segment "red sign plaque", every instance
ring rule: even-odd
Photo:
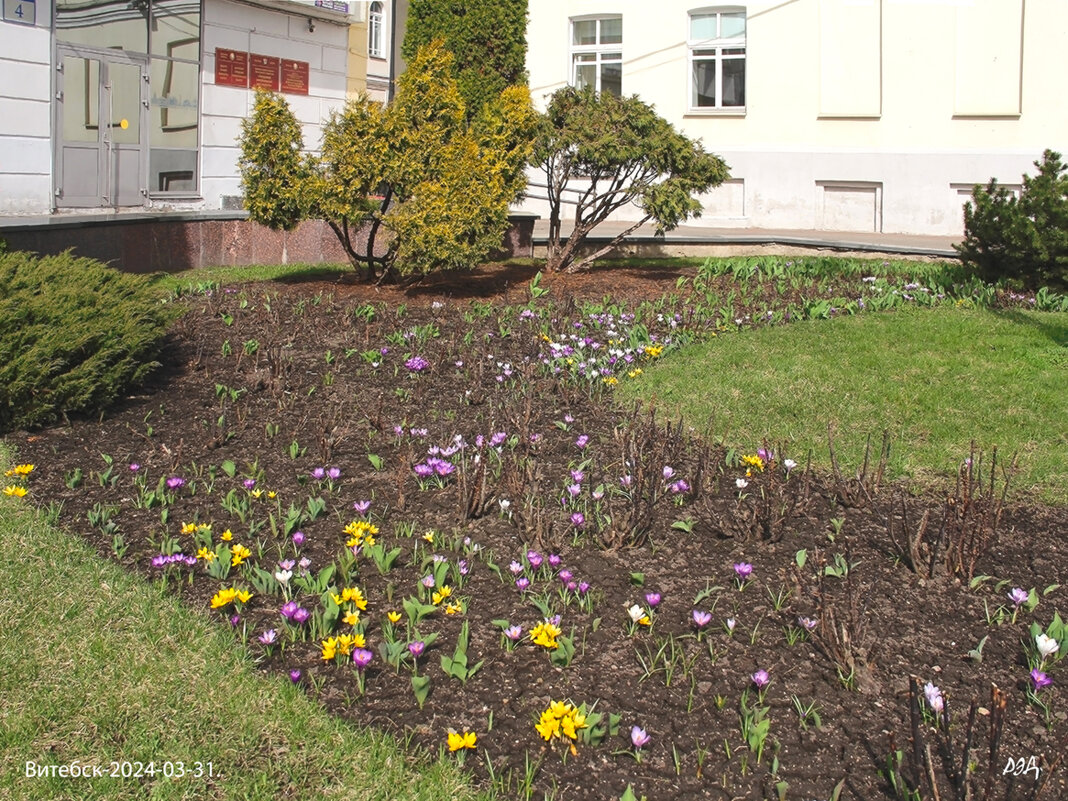
[[[281,63],[281,92],[304,95],[309,95],[309,63],[305,62],[283,59]]]
[[[280,61],[279,57],[274,57],[255,54],[250,54],[250,88],[277,92],[279,89]]]
[[[220,85],[247,88],[249,79],[249,53],[220,48],[216,48],[215,55],[215,84]]]

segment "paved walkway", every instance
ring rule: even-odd
[[[683,225],[659,238],[655,237],[653,225],[645,225],[625,239],[627,247],[636,251],[658,249],[673,253],[691,252],[695,255],[713,255],[700,252],[707,248],[750,250],[755,247],[813,249],[951,258],[958,257],[951,245],[960,241],[960,237],[856,232],[711,227],[691,225]],[[597,227],[586,240],[592,244],[608,241],[630,224],[623,222],[606,222]],[[548,220],[540,219],[535,222],[534,235],[535,248],[544,247],[548,232]]]

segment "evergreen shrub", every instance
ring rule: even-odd
[[[20,428],[38,427],[66,419],[69,415],[100,413],[160,365],[157,361],[168,327],[178,314],[177,307],[165,305],[146,277],[119,273],[98,261],[74,256],[70,251],[49,257],[19,251],[0,254],[0,433]]]

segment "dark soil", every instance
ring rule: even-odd
[[[601,381],[564,380],[539,368],[543,326],[557,340],[571,330],[605,341],[582,314],[580,301],[611,302],[629,310],[672,293],[681,271],[615,268],[542,280],[549,295],[533,303],[541,318],[519,318],[533,270],[498,266],[405,288],[376,288],[339,282],[271,283],[184,297],[189,312],[176,326],[155,382],[103,419],[12,436],[22,461],[36,464],[30,494],[40,505],[61,504],[58,521],[151,582],[169,572],[171,589],[227,626],[234,609],[209,610],[220,586],[252,587],[249,566],[235,567],[225,582],[207,576],[204,563],[164,570],[151,565],[165,539],[195,555],[182,523],[211,523],[215,546],[225,528],[253,552],[248,562],[273,574],[280,558],[308,558],[313,572],[340,559],[355,501],[369,500],[379,542],[402,553],[386,576],[362,553],[347,581],[336,575],[332,588],[359,586],[369,603],[360,623],[373,656],[362,698],[352,663],[324,663],[319,637],[287,641],[279,597],[256,592],[236,624],[261,670],[287,682],[291,669],[332,713],[405,735],[435,753],[451,729],[477,733],[477,752],[465,756],[475,780],[521,797],[526,765],[533,765],[533,798],[617,799],[628,787],[650,799],[828,799],[839,785],[842,799],[895,798],[885,772],[892,750],[902,751],[901,781],[920,787],[923,799],[1068,799],[1063,668],[1047,665],[1053,685],[1040,693],[1051,714],[1028,702],[1030,623],[1051,621],[1068,585],[1068,509],[1008,504],[997,522],[999,484],[965,487],[948,480],[943,494],[916,497],[900,486],[876,485],[874,463],[858,480],[857,465],[842,466],[843,478],[785,466],[786,452],[759,469],[738,462],[764,443],[736,443],[737,453],[706,444],[686,427],[616,406]],[[412,691],[410,661],[396,673],[381,654],[385,614],[417,594],[436,554],[448,560],[458,614],[434,613],[419,624],[419,636],[439,635],[418,661],[432,688],[421,710]],[[586,705],[619,725],[598,744],[545,743],[533,726],[555,699]],[[562,668],[528,638],[506,652],[496,619],[523,626],[524,637],[545,615],[532,600],[541,597],[574,643],[574,661]],[[589,582],[590,611],[560,598],[557,571],[541,571],[526,594],[517,589],[508,567],[530,549],[558,555],[575,582]],[[433,444],[445,449],[459,433],[467,443],[444,487],[422,490],[412,470]],[[751,674],[767,670],[768,735],[761,759],[741,732],[740,702],[758,705]],[[465,685],[442,672],[464,621],[470,625],[469,664],[482,667]],[[170,475],[187,479],[168,507],[138,508],[138,479],[150,490]],[[946,719],[936,728],[921,689],[910,716],[910,677],[937,685],[946,699]],[[289,506],[306,511],[313,498],[323,498],[324,512],[298,523],[307,540],[297,548],[280,529]],[[560,499],[584,462],[580,499],[587,521],[578,532]],[[627,608],[659,592],[652,625],[630,633]],[[1036,589],[1041,603],[1009,620],[1011,588]],[[916,532],[926,511],[930,518],[913,571],[903,532]],[[271,627],[287,645],[266,655],[256,638]],[[252,508],[244,523],[222,505],[230,492]],[[630,727],[642,726],[652,738],[637,760]],[[661,478],[666,464],[689,485],[676,495]],[[802,615],[819,621],[811,635],[790,644]],[[695,637],[694,608],[713,613],[703,639]],[[739,591],[733,565],[752,563],[752,580]],[[334,485],[311,477],[315,467],[339,467]],[[313,613],[324,606],[317,592],[294,596]],[[404,364],[414,354],[430,362],[427,371],[411,374]],[[631,502],[616,491],[627,471],[635,476]],[[820,715],[803,727],[793,699]],[[652,318],[647,323],[663,340],[672,331]],[[497,452],[487,441],[498,431],[509,436]],[[1038,772],[1004,773],[1033,759]],[[360,354],[385,348],[376,368]],[[253,498],[243,481],[278,496]],[[603,483],[600,518],[591,491]],[[835,578],[836,557],[854,566]],[[986,637],[980,662],[967,655]],[[458,586],[458,559],[470,567]],[[422,326],[438,330],[420,343]],[[373,320],[359,314],[374,303]]]

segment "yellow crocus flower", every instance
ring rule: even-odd
[[[463,749],[472,749],[476,748],[477,736],[474,732],[465,732],[461,734],[453,731],[449,731],[447,740],[449,751],[454,752]]]

